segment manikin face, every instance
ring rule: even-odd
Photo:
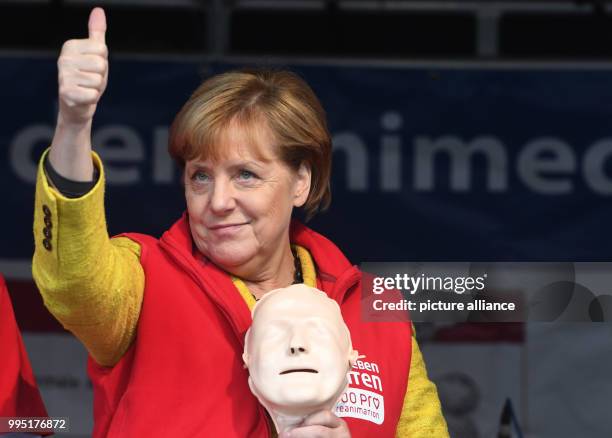
[[[310,186],[310,172],[304,165],[296,172],[275,156],[274,138],[264,122],[255,130],[245,128],[236,123],[231,123],[219,139],[224,156],[216,161],[196,159],[185,162],[185,193],[191,233],[198,250],[223,269],[238,275],[245,273],[239,270],[251,263],[251,268],[265,265],[265,261],[273,259],[278,251],[289,247],[288,232],[293,207],[304,205],[307,198]]]
[[[342,319],[338,305],[321,291],[300,284],[270,292],[257,304],[252,325],[247,335],[244,358],[250,374],[249,382],[252,390],[265,405],[288,415],[302,415],[324,407],[330,409],[347,385],[347,373],[356,358],[356,351],[352,350],[349,333]]]

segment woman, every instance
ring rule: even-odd
[[[91,122],[98,101],[106,86],[108,74],[104,12],[96,7],[89,18],[89,39],[67,41],[58,60],[60,107],[55,135],[50,149],[41,159],[36,191],[34,276],[50,311],[85,344],[90,354],[89,370],[94,386],[94,436],[208,436],[265,437],[274,433],[263,408],[249,391],[241,354],[253,303],[267,292],[299,281],[320,289],[339,302],[356,347],[377,376],[355,371],[353,386],[384,398],[384,407],[371,408],[378,417],[367,420],[318,411],[290,433],[292,437],[448,436],[434,385],[429,381],[409,324],[365,324],[359,317],[360,274],[330,241],[291,218],[294,208],[302,208],[308,218],[328,205],[331,145],[322,108],[307,84],[289,72],[232,72],[206,80],[194,93],[172,123],[169,151],[182,169],[188,211],[159,239],[134,233],[108,238],[103,209],[104,169],[98,156],[91,151]],[[372,380],[382,383],[373,389]]]
[[[10,297],[3,277],[0,273],[0,395],[0,417],[48,417],[43,401],[39,392],[26,350],[14,315]],[[0,428],[0,434],[8,431],[7,423],[3,422]],[[28,433],[18,435],[31,437],[35,435]],[[49,432],[42,435],[50,435]]]

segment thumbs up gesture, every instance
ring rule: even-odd
[[[88,26],[89,34],[87,39],[74,39],[66,41],[63,46],[58,61],[59,111],[58,116],[62,123],[69,126],[84,126],[90,123],[95,112],[97,104],[106,88],[108,75],[108,50],[105,42],[106,24],[106,17],[103,9],[98,7],[91,10]]]

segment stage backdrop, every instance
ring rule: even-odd
[[[333,198],[331,210],[312,221],[313,228],[331,237],[356,264],[362,261],[563,261],[609,261],[612,236],[606,229],[612,218],[612,66],[483,66],[456,64],[354,64],[343,62],[282,65],[300,73],[312,86],[327,110],[334,145]],[[582,399],[596,405],[612,395],[611,385],[597,383],[598,391],[583,391],[594,380],[577,381],[572,369],[592,370],[595,363],[610,363],[612,353],[608,326],[584,326],[570,336],[561,336],[565,327],[513,326],[501,331],[490,328],[428,328],[423,342],[432,375],[439,382],[454,437],[491,436],[495,431],[504,397],[511,397],[525,426],[534,436],[599,437],[612,426],[601,411],[573,409]],[[73,418],[73,435],[87,435],[91,426],[91,391],[84,372],[84,351],[47,315],[33,287],[30,275],[34,184],[37,159],[51,141],[57,110],[56,55],[0,55],[0,95],[4,96],[0,132],[0,184],[2,195],[0,269],[7,277],[17,313],[50,413]],[[107,211],[110,233],[137,231],[159,235],[179,217],[184,208],[178,172],[166,153],[168,129],[175,113],[203,78],[241,64],[211,63],[185,59],[131,59],[111,56],[109,84],[96,115],[92,142],[105,161],[108,178]],[[567,365],[543,373],[540,364],[563,363]]]

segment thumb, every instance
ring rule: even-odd
[[[89,34],[89,39],[96,40],[105,44],[106,20],[104,10],[99,7],[95,7],[91,12],[89,18],[88,26]]]

